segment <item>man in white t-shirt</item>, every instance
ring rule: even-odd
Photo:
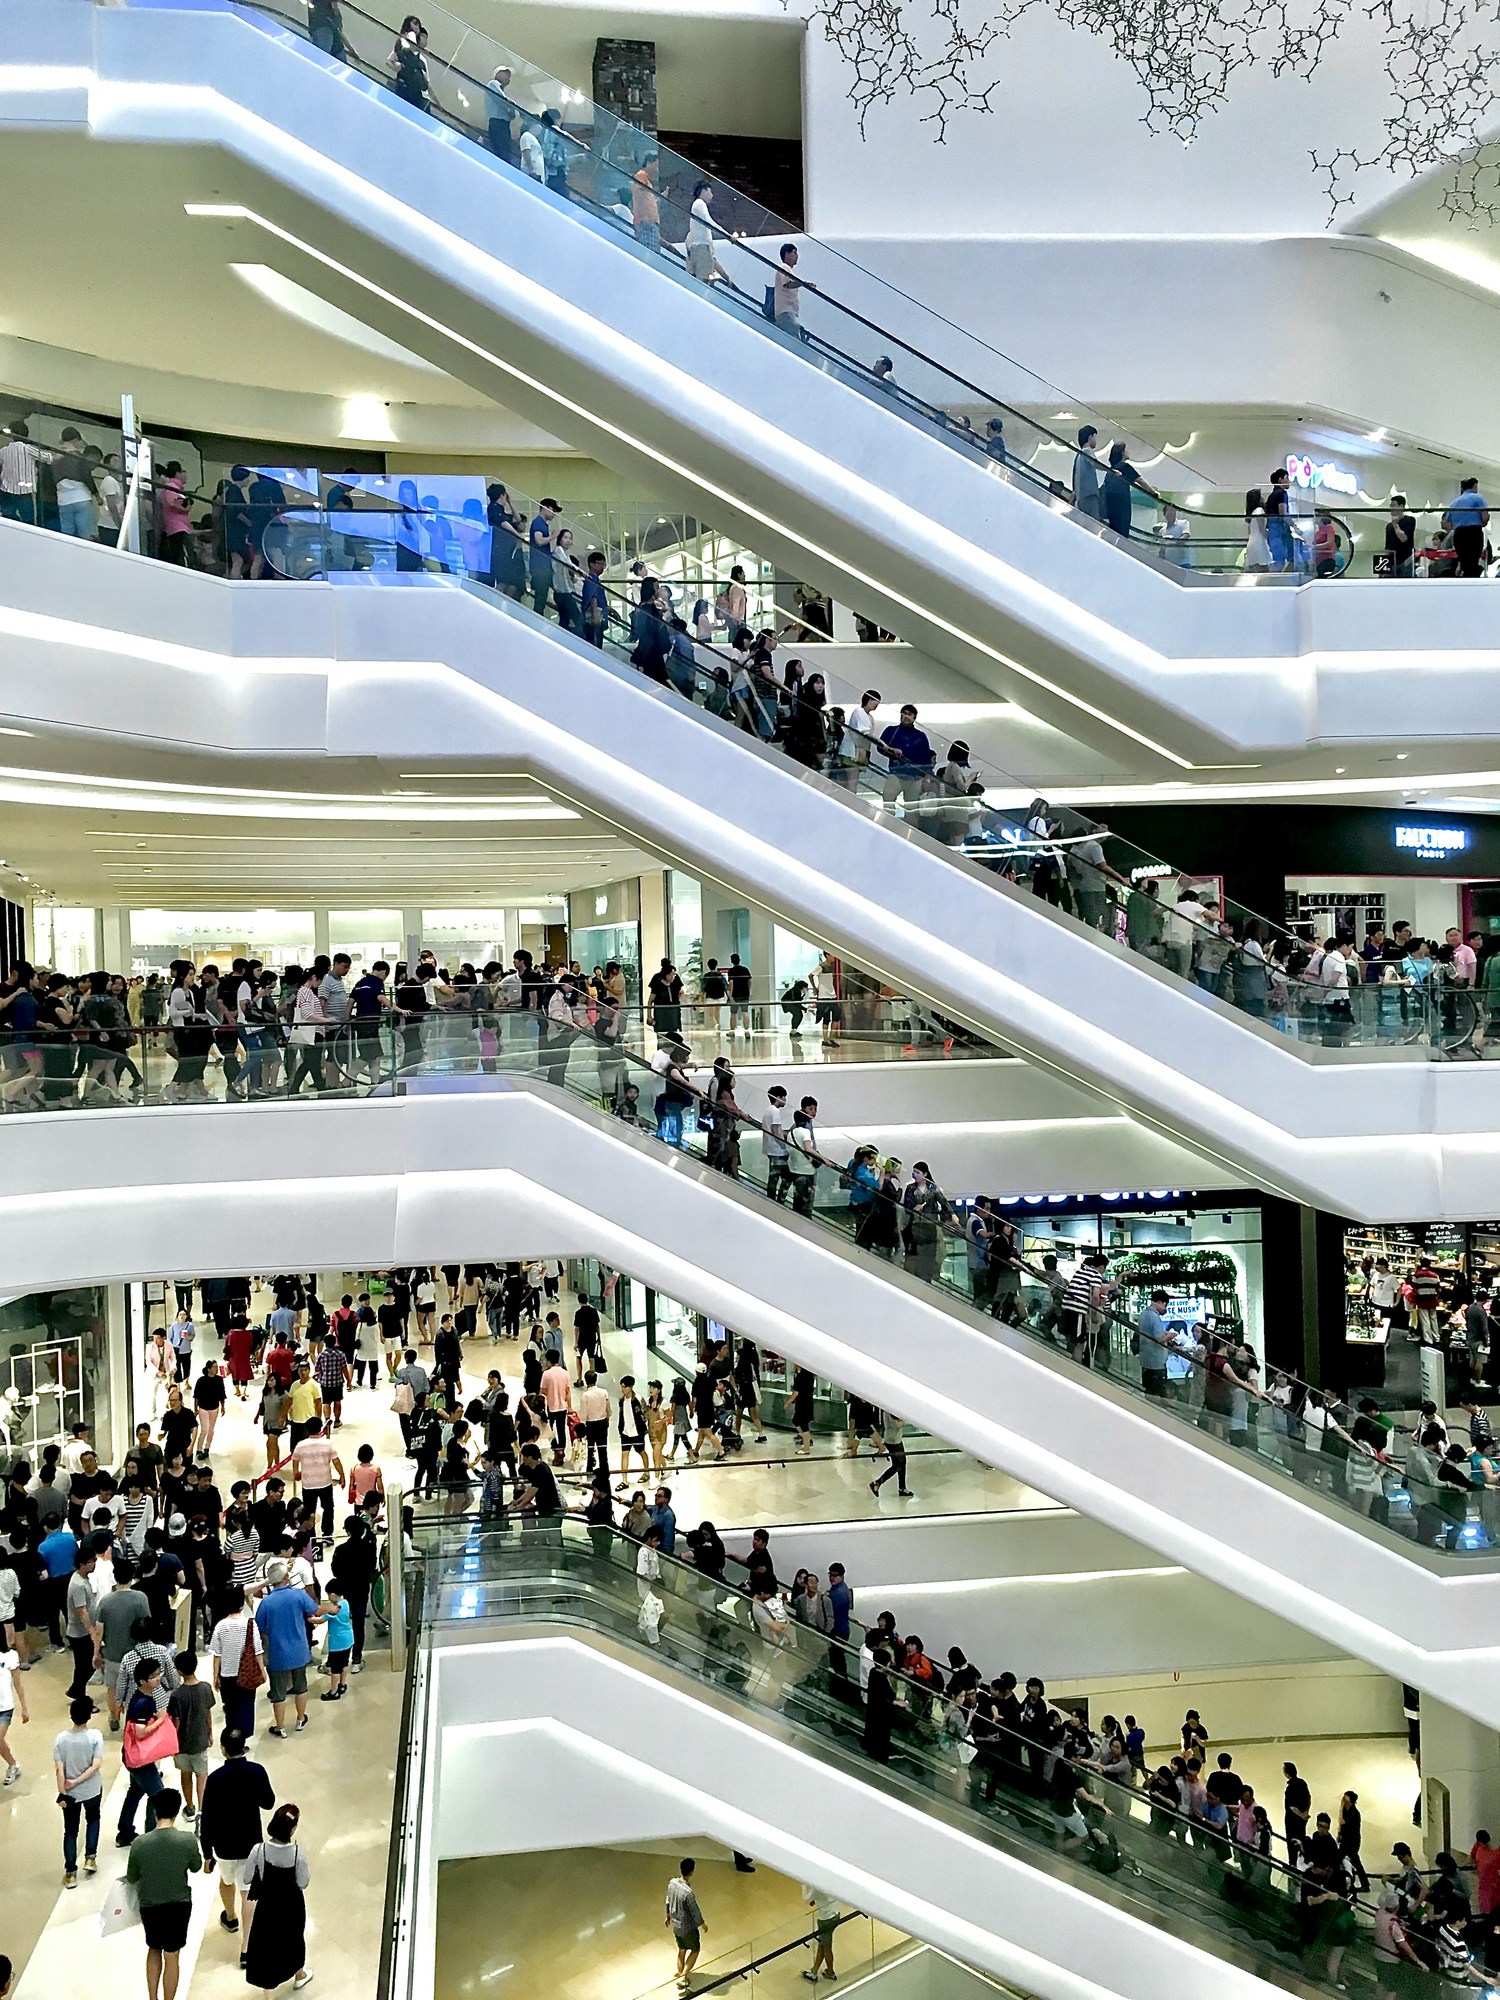
[[[124,489],[122,460],[116,453],[96,471],[95,486],[99,501],[98,539],[112,546],[117,542],[124,511]]]
[[[1164,945],[1169,957],[1171,968],[1184,978],[1191,977],[1195,947],[1206,934],[1208,926],[1206,911],[1195,890],[1189,887],[1178,896],[1175,909],[1167,914],[1164,926]]]
[[[1378,1258],[1368,1281],[1368,1295],[1372,1307],[1386,1323],[1393,1312],[1399,1296],[1400,1280],[1391,1270],[1387,1258]]]
[[[1164,560],[1185,567],[1192,567],[1189,524],[1179,516],[1177,508],[1172,503],[1164,503],[1162,522],[1155,531]]]
[[[528,125],[522,132],[519,146],[521,165],[526,172],[539,182],[545,183],[545,163],[540,142],[534,130]]]
[[[875,738],[874,717],[881,700],[880,692],[868,689],[862,696],[858,707],[846,712],[839,752],[839,763],[835,774],[837,781],[854,791],[860,790],[869,767]]]
[[[699,181],[694,188],[686,240],[686,258],[688,274],[709,285],[725,278],[725,274],[717,262],[713,248],[714,227],[711,214],[712,186],[708,181]]]
[[[1351,948],[1349,939],[1337,937],[1326,947],[1318,972],[1318,983],[1322,991],[1322,1040],[1325,1046],[1340,1046],[1347,1038],[1353,1026],[1349,996],[1349,970],[1345,954]]]

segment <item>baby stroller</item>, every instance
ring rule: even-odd
[[[743,1440],[735,1427],[736,1407],[732,1393],[726,1398],[723,1393],[725,1385],[721,1385],[720,1398],[715,1409],[712,1426],[712,1432],[718,1443],[722,1452],[726,1454],[739,1453],[743,1448]]]

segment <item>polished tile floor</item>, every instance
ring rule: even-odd
[[[790,1431],[771,1427],[762,1446],[747,1432],[741,1454],[693,1466],[681,1452],[663,1471],[680,1513],[714,1520],[721,1529],[773,1521],[789,1525],[1052,1508],[1058,1504],[1028,1486],[934,1440],[911,1439],[907,1480],[915,1497],[902,1501],[892,1480],[874,1497],[868,1488],[888,1462],[872,1458],[867,1444],[855,1458],[848,1457],[843,1436],[817,1436],[811,1458],[796,1456]],[[406,1483],[411,1469],[402,1454],[398,1425],[386,1389],[354,1391],[345,1403],[345,1426],[339,1437],[347,1467],[359,1443],[371,1443],[388,1481]],[[249,1401],[232,1401],[216,1436],[214,1459],[223,1491],[235,1477],[248,1477],[264,1471],[264,1442],[252,1423],[257,1391],[252,1387]],[[517,1343],[491,1343],[482,1316],[479,1336],[466,1343],[466,1385],[478,1392],[490,1367],[500,1369],[515,1402],[521,1387]],[[643,1337],[621,1332],[606,1319],[603,1331],[613,1397],[622,1373],[633,1372],[643,1384],[648,1374]],[[329,1275],[319,1294],[329,1304],[359,1285],[353,1277]],[[578,1299],[565,1289],[556,1305],[567,1331],[571,1366],[571,1321]],[[256,1314],[270,1310],[269,1295],[257,1291],[253,1303]],[[580,1477],[569,1496],[582,1504],[587,1487]],[[439,1310],[448,1310],[447,1285],[439,1278]]]
[[[486,1857],[443,1865],[440,1876],[435,2000],[528,2000],[540,1993],[578,2000],[675,2000],[675,1951],[663,1921],[665,1887],[677,1868],[680,1851],[658,1843],[648,1848],[581,1848],[562,1853]],[[740,1873],[725,1850],[707,1841],[690,1841],[680,1850],[696,1860],[695,1886],[707,1925],[695,1983],[704,1985],[769,1953],[781,1953],[753,1977],[755,2000],[795,2000],[811,1955],[796,1942],[813,1928],[800,1884],[766,1867]],[[868,1971],[875,1959],[909,1942],[901,1932],[867,1918],[855,1918],[835,1935],[835,1965],[843,1982]]]

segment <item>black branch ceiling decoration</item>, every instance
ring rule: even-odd
[[[1146,95],[1142,121],[1153,132],[1190,145],[1204,122],[1227,102],[1235,74],[1255,64],[1275,74],[1311,80],[1346,24],[1368,19],[1378,32],[1389,98],[1380,141],[1363,150],[1348,146],[1310,152],[1314,172],[1327,194],[1331,222],[1352,202],[1358,173],[1376,168],[1413,177],[1451,165],[1441,198],[1442,214],[1475,230],[1500,220],[1500,143],[1485,141],[1482,131],[1500,95],[1500,0],[1170,0],[1002,0],[984,20],[971,23],[960,0],[935,0],[920,10],[896,0],[817,0],[811,15],[852,73],[851,96],[863,131],[871,112],[904,97],[915,101],[940,144],[954,115],[991,112],[1000,77],[983,80],[982,69],[1023,16],[1041,7],[1106,43],[1134,74]]]

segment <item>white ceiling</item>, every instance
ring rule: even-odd
[[[71,134],[34,131],[0,133],[0,177],[6,196],[5,283],[0,292],[0,332],[154,371],[166,366],[223,383],[285,389],[342,399],[358,396],[485,409],[487,398],[451,377],[347,341],[272,303],[233,270],[232,238],[183,213],[185,200],[212,200],[229,165],[221,156],[188,148],[88,143]]]
[[[187,767],[184,760],[96,745],[41,736],[0,742],[0,887],[16,898],[45,892],[63,903],[248,907],[318,904],[391,907],[422,903],[483,906],[560,894],[639,874],[661,864],[645,851],[519,773],[452,779],[359,764],[259,767],[251,761]]]

